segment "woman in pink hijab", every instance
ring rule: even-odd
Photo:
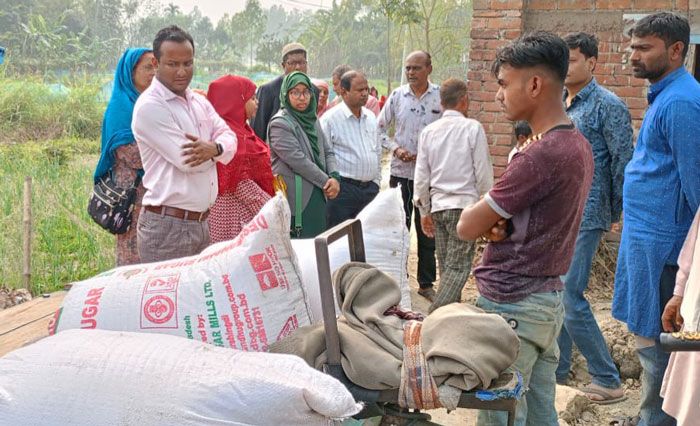
[[[321,117],[328,109],[329,85],[326,81],[319,79],[311,79],[312,84],[318,88],[319,92],[319,96],[317,110],[317,117]]]

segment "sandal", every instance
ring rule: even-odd
[[[590,394],[599,396],[603,398],[602,400],[598,400],[588,397],[591,402],[597,404],[602,405],[606,405],[618,403],[626,400],[627,396],[624,394],[618,397],[613,396],[613,394],[604,388],[595,387],[588,385],[581,389],[582,392],[586,394]],[[633,423],[632,426],[636,424],[637,423]],[[624,422],[623,425],[627,425]]]
[[[436,291],[431,287],[427,287],[429,288],[419,288],[417,292],[420,295],[424,297],[430,301],[431,303],[435,301],[434,300],[436,296]]]
[[[622,417],[614,420],[609,423],[609,426],[636,426],[639,422],[641,420],[640,416],[637,415],[635,416]]]

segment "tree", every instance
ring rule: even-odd
[[[173,17],[179,14],[180,14],[180,8],[179,6],[172,3],[169,3],[166,8],[166,12],[168,16]]]
[[[267,17],[261,8],[259,0],[247,0],[246,5],[244,10],[234,15],[231,20],[230,36],[233,40],[242,39],[249,52],[249,67],[253,68],[254,49],[263,34],[265,30],[266,22]]]
[[[391,35],[392,25],[394,21],[400,24],[404,24],[415,23],[419,21],[415,0],[379,0],[379,9],[387,19],[387,34],[386,41],[387,63],[387,90],[391,93]]]
[[[282,38],[277,35],[272,35],[264,34],[261,39],[260,43],[258,45],[256,53],[258,61],[266,65],[268,72],[272,74],[272,64],[278,64],[280,60],[280,55],[284,45],[290,43],[290,38]]]

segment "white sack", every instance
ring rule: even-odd
[[[297,328],[312,323],[306,295],[289,237],[290,212],[286,199],[279,195],[269,201],[255,218],[235,239],[210,246],[199,255],[156,263],[120,267],[73,285],[50,327],[50,334],[72,328],[95,328],[107,330],[164,333],[246,351],[265,351],[268,344],[287,336]]]
[[[399,285],[402,295],[400,307],[411,310],[410,291],[407,272],[407,261],[410,244],[410,234],[405,225],[405,216],[400,188],[392,188],[380,192],[373,201],[362,210],[358,216],[362,224],[364,243],[367,263],[375,266],[395,279]],[[310,239],[292,240],[292,245],[297,255],[308,296],[310,308],[316,323],[322,321],[322,312],[314,240]],[[347,237],[330,244],[329,254],[332,273],[341,266],[350,261]],[[336,305],[336,314],[340,312]]]
[[[356,414],[361,407],[339,381],[308,366],[302,359],[295,356],[264,353],[250,353],[222,348],[166,335],[90,330],[69,330],[8,354],[0,359],[0,424],[41,426],[146,425],[150,426],[193,425],[326,425],[329,418],[343,418]]]

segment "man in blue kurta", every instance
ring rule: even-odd
[[[665,305],[672,295],[677,267],[677,257],[700,201],[700,84],[682,67],[688,50],[690,29],[686,18],[669,12],[660,12],[641,18],[630,31],[632,52],[630,59],[635,77],[649,79],[648,106],[638,137],[633,157],[625,171],[623,195],[624,225],[617,266],[613,304],[613,316],[626,324],[636,338],[638,356],[642,365],[642,393],[639,418],[624,419],[628,423],[644,426],[675,425],[675,421],[662,411],[662,400],[659,394],[669,355],[660,350],[661,314]]]

